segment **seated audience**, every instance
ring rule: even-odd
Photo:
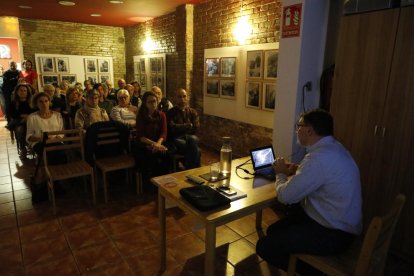
[[[108,115],[111,113],[113,107],[113,103],[106,98],[104,85],[100,83],[96,83],[93,88],[99,92],[99,101],[98,105],[106,111]]]
[[[75,87],[70,87],[67,92],[66,95],[66,100],[67,98],[66,105],[66,113],[68,117],[68,122],[66,125],[71,128],[74,128],[74,124],[76,112],[81,108],[82,108],[81,95],[80,91]]]
[[[168,131],[169,141],[175,145],[177,152],[185,156],[185,168],[189,169],[201,166],[200,165],[200,150],[198,145],[199,139],[195,134],[200,124],[198,115],[195,109],[188,107],[188,98],[186,90],[181,88],[176,91],[175,100],[176,105],[167,112]]]
[[[158,100],[156,95],[152,92],[146,92],[142,99],[143,103],[137,115],[136,134],[138,145],[136,152],[136,158],[138,166],[142,171],[143,180],[145,185],[150,185],[149,182],[150,177],[167,173],[169,165],[167,155],[168,148],[164,144],[167,137],[167,125],[165,113],[158,111],[157,106]]]
[[[69,88],[69,82],[66,80],[62,80],[59,86],[59,93],[62,95],[66,96],[66,94]]]
[[[43,87],[44,92],[48,94],[50,98],[51,103],[51,107],[50,109],[54,111],[60,112],[64,110],[66,110],[66,102],[64,98],[60,96],[56,95],[56,88],[51,84],[45,84]]]
[[[99,107],[98,102],[99,104],[99,92],[95,90],[89,90],[86,95],[86,102],[84,106],[76,112],[75,119],[75,128],[82,129],[86,130],[90,125],[96,122],[109,121],[108,113],[104,109]]]
[[[131,95],[131,104],[135,106],[139,109],[142,103],[141,98],[141,88],[138,82],[136,81],[135,81],[131,83],[134,89]]]
[[[38,111],[30,114],[27,118],[27,127],[26,140],[34,151],[38,156],[42,156],[43,150],[43,145],[41,142],[43,138],[42,135],[43,132],[52,131],[58,131],[64,129],[64,125],[62,117],[60,113],[49,109],[50,105],[50,96],[46,93],[42,92],[37,94],[33,98],[32,103],[32,107],[36,107]]]
[[[116,92],[117,90],[113,88],[113,86],[111,80],[109,80],[109,79],[105,81],[105,85],[106,84],[108,88],[108,92],[106,98],[113,103],[113,106],[117,105],[116,98]]]
[[[138,110],[137,107],[130,104],[130,95],[128,91],[124,89],[120,89],[117,94],[118,102],[119,104],[113,108],[110,114],[110,116],[112,120],[120,122],[131,128],[135,127],[136,123],[136,118]]]
[[[343,252],[362,231],[362,206],[360,177],[358,168],[351,155],[333,136],[333,120],[330,114],[322,110],[313,110],[302,114],[297,124],[296,132],[299,143],[307,149],[307,153],[299,165],[287,164],[283,158],[277,158],[273,166],[276,173],[276,180],[275,184],[277,199],[284,204],[294,204],[299,203],[297,212],[292,212],[268,227],[266,236],[259,238],[256,247],[257,254],[266,261],[283,270],[287,270],[290,254],[334,255]],[[309,271],[302,271],[300,275],[309,275]],[[293,174],[291,178],[287,177]]]
[[[163,97],[162,89],[157,86],[153,86],[151,89],[151,91],[157,95],[158,101],[158,110],[165,112],[166,112],[173,107],[173,105],[167,98]]]
[[[31,97],[29,85],[25,84],[20,84],[16,86],[16,87],[12,95],[10,107],[11,120],[8,126],[10,130],[13,130],[15,134],[18,146],[18,152],[21,157],[25,158],[27,153],[26,145],[26,137],[27,119],[28,115],[33,112],[30,101]]]
[[[93,85],[91,81],[88,79],[84,81],[84,88],[83,93],[85,96],[87,92],[93,89]]]

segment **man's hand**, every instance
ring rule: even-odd
[[[286,163],[284,159],[280,157],[276,159],[276,160],[273,164],[273,169],[274,169],[276,173],[281,173],[286,175],[288,175],[286,176],[295,174],[298,166],[296,164],[290,163]]]

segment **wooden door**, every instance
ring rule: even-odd
[[[398,192],[404,193],[408,197],[393,240],[394,246],[399,252],[409,256],[410,260],[414,260],[414,214],[412,210],[414,209],[414,37],[413,33],[414,21],[414,7],[401,8],[400,18],[398,28],[389,82],[385,109],[383,119],[380,124],[384,131],[383,138],[381,129],[381,143],[379,163],[377,169],[378,182],[381,182],[381,194],[378,198],[378,201],[383,203],[379,207],[386,208]]]
[[[335,136],[352,154],[360,169],[364,204],[364,223],[366,227],[378,203],[374,197],[379,185],[371,180],[371,176],[375,159],[375,146],[378,142],[374,133],[382,116],[385,101],[394,46],[399,13],[398,9],[381,11],[347,16],[342,19],[337,52],[331,104],[331,110],[335,123]]]

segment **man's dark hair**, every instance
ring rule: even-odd
[[[333,135],[334,127],[333,119],[331,115],[326,111],[322,109],[316,109],[305,113],[301,115],[305,124],[311,126],[314,130],[317,135],[322,136],[328,136]]]

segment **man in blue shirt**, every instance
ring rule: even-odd
[[[320,109],[304,113],[298,122],[296,130],[299,143],[306,148],[307,153],[299,165],[287,164],[283,158],[277,158],[273,166],[276,173],[276,180],[275,185],[278,199],[281,203],[288,204],[300,203],[298,211],[285,217],[268,227],[266,236],[259,239],[256,246],[257,254],[265,260],[279,268],[287,270],[289,255],[297,253],[320,255],[329,255],[339,253],[347,248],[355,237],[361,233],[362,227],[362,204],[360,178],[358,168],[349,152],[338,142],[333,137],[333,119],[329,113]],[[293,175],[290,179],[287,175]]]

